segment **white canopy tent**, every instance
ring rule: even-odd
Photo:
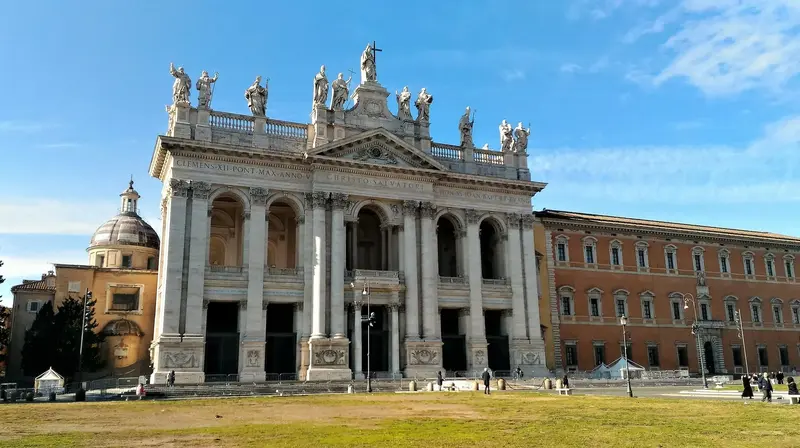
[[[46,372],[44,372],[35,378],[35,391],[38,393],[48,393],[52,391],[57,392],[63,392],[64,378],[50,367]]]
[[[620,357],[608,366],[609,373],[611,379],[626,379],[626,364],[627,366],[627,370],[630,371],[631,378],[639,378],[642,372],[646,370],[645,368],[628,359]]]

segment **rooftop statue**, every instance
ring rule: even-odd
[[[331,108],[335,111],[339,111],[344,110],[344,106],[348,99],[349,91],[348,85],[351,81],[352,75],[346,80],[343,79],[343,74],[339,73],[336,80],[333,81],[332,85],[333,95],[331,104]]]
[[[408,86],[405,86],[399,94],[396,90],[396,96],[398,107],[398,118],[402,119],[413,120],[410,109],[410,101],[411,95]]]
[[[188,105],[190,102],[190,89],[191,81],[189,76],[184,71],[183,67],[180,67],[176,70],[173,63],[170,63],[170,73],[175,79],[173,86],[173,104],[181,104]]]
[[[246,90],[244,95],[247,100],[249,108],[254,116],[259,117],[265,117],[267,98],[268,100],[268,81],[267,83],[267,87],[260,86],[261,76],[257,76],[257,77],[253,84],[248,88]]]
[[[530,134],[530,128],[524,129],[522,123],[520,121],[514,131],[514,135],[516,139],[513,146],[513,152],[518,153],[526,153],[528,145],[528,138]]]
[[[316,105],[325,105],[327,101],[329,87],[329,83],[327,77],[325,73],[325,67],[323,64],[320,69],[319,73],[317,73],[314,79],[314,90],[313,103]]]
[[[417,120],[421,122],[430,122],[429,109],[433,101],[433,97],[426,90],[426,88],[422,88],[415,102],[415,105],[418,111],[418,115]]]
[[[511,152],[512,148],[513,140],[513,131],[511,126],[506,120],[502,120],[500,127],[499,125],[500,136],[501,152]]]
[[[361,69],[362,83],[369,81],[376,81],[377,79],[375,51],[379,51],[372,46],[368,44],[361,56]]]
[[[199,77],[196,83],[196,88],[198,91],[198,108],[209,108],[213,93],[213,84],[218,80],[218,73],[215,73],[213,78],[209,77],[208,72],[203,70],[200,79]]]
[[[474,147],[472,133],[474,122],[474,113],[472,118],[470,115],[470,109],[469,105],[466,109],[459,122],[459,130],[461,138],[460,146],[465,147]]]

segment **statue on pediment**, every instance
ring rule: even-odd
[[[398,107],[398,118],[403,119],[412,120],[413,118],[410,111],[410,101],[411,95],[408,86],[405,86],[399,94],[396,90],[396,96]]]
[[[348,86],[351,80],[352,76],[345,80],[343,78],[343,74],[339,73],[336,80],[333,81],[332,86],[333,95],[331,105],[331,109],[338,111],[344,110],[344,106],[347,101],[349,93],[349,89]]]
[[[316,75],[314,79],[314,90],[313,103],[316,105],[325,105],[327,101],[329,87],[329,83],[327,77],[325,73],[326,66],[322,65],[319,72]]]
[[[362,83],[369,81],[377,81],[375,54],[372,46],[368,44],[366,48],[363,52],[361,58],[361,71]]]
[[[503,152],[511,152],[512,148],[513,140],[513,130],[510,124],[508,124],[506,120],[502,120],[500,127],[499,125],[501,150]]]
[[[429,112],[430,106],[433,101],[433,97],[427,92],[426,88],[422,88],[415,102],[415,105],[418,111],[418,115],[417,120],[421,122],[429,122],[430,120]]]
[[[191,81],[189,76],[184,71],[183,67],[180,67],[176,70],[173,63],[170,63],[170,73],[175,79],[173,86],[173,104],[182,104],[186,105],[190,104],[190,91]]]
[[[513,145],[513,152],[518,153],[526,153],[528,144],[528,138],[530,134],[530,128],[524,129],[522,122],[519,122],[517,127],[515,128],[514,133],[516,140]]]
[[[213,84],[218,80],[218,72],[212,79],[209,75],[207,71],[202,71],[201,75],[196,82],[196,88],[198,91],[198,108],[209,108],[213,93]]]
[[[471,118],[470,113],[470,109],[469,105],[466,109],[459,122],[459,130],[461,138],[460,143],[461,147],[474,147],[472,133],[474,122],[474,114]]]
[[[247,100],[248,105],[254,117],[265,117],[266,106],[268,97],[268,80],[266,87],[260,85],[261,76],[257,76],[257,77],[253,84],[246,90],[244,95]]]

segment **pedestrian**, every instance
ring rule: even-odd
[[[783,383],[784,377],[784,375],[782,371],[780,371],[776,373],[776,376],[777,384],[785,384]]]
[[[175,371],[173,370],[171,370],[168,375],[167,382],[168,386],[170,387],[174,387],[175,379]]]
[[[484,393],[488,395],[490,394],[490,385],[491,375],[489,372],[488,366],[487,368],[484,368],[484,372],[482,374],[482,378],[484,385]]]
[[[522,380],[524,375],[523,370],[518,366],[515,371],[516,377],[518,380]]]
[[[438,371],[437,374],[437,382],[438,390],[441,391],[442,389],[443,381],[443,377],[441,371]]]
[[[562,379],[562,387],[565,389],[569,389],[569,382],[567,374],[564,374],[563,378]]]
[[[800,395],[800,391],[798,391],[798,388],[795,382],[793,377],[789,376],[791,377],[787,377],[787,382],[788,394],[791,395]]]
[[[743,377],[742,375],[743,391],[741,397],[744,398],[752,399],[753,397],[753,391],[750,383],[751,379],[749,376],[745,375]]]
[[[0,401],[1,399],[4,403],[8,401],[7,393],[6,389],[6,385],[2,385],[1,387],[0,385]]]
[[[761,402],[766,401],[771,403],[772,397],[772,392],[773,388],[769,376],[769,374],[765,372],[762,377],[759,381],[759,387],[763,393]]]

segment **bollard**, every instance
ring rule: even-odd
[[[348,384],[347,393],[349,394],[353,394],[354,392],[354,388],[352,384],[350,384],[349,386]]]
[[[75,394],[75,401],[78,402],[82,402],[86,401],[86,391],[82,388],[80,388]]]
[[[56,400],[56,393],[53,391],[51,391],[48,396],[48,400],[51,402],[55,402]]]
[[[480,383],[477,381],[476,380],[473,384],[473,391],[479,391],[480,389]]]
[[[544,389],[548,390],[552,389],[552,380],[549,378],[545,378],[544,383]]]
[[[427,391],[431,392],[434,391],[434,383],[430,382],[427,385]]]
[[[417,385],[416,381],[413,380],[409,382],[409,391],[411,392],[415,392],[417,389]]]
[[[561,389],[563,388],[563,384],[561,379],[556,379],[555,386],[556,389]]]
[[[28,402],[33,402],[34,400],[34,393],[32,392],[27,392],[25,395],[25,401]]]
[[[503,378],[499,378],[497,382],[497,389],[500,390],[506,390],[506,383],[504,379]]]

